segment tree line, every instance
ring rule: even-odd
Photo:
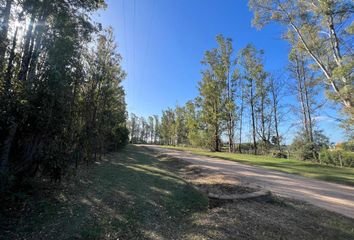
[[[26,178],[37,176],[45,176],[60,179],[60,176],[67,173],[81,165],[100,159],[105,152],[117,149],[128,141],[128,131],[126,127],[126,113],[125,94],[122,84],[126,74],[121,67],[121,56],[117,51],[112,29],[102,29],[101,25],[91,19],[92,13],[106,6],[103,0],[40,1],[34,0],[1,0],[0,60],[0,171],[1,187],[16,185]]]
[[[132,144],[139,143],[152,143],[156,144],[160,143],[160,134],[159,136],[160,128],[160,121],[158,115],[149,116],[146,120],[144,117],[139,117],[137,116],[133,113],[131,113],[130,119],[129,119],[127,124],[129,131],[130,144],[131,142]]]
[[[163,111],[158,127],[157,135],[158,143],[170,145],[187,145],[207,147],[214,151],[221,151],[222,144],[223,136],[229,151],[233,152],[237,150],[242,152],[241,146],[243,142],[243,126],[246,119],[246,111],[252,121],[253,147],[254,154],[258,152],[257,148],[262,144],[264,149],[272,142],[280,147],[279,122],[279,105],[280,91],[273,78],[263,68],[263,52],[250,45],[235,55],[231,39],[226,39],[220,34],[217,38],[218,47],[206,52],[202,63],[204,67],[202,74],[202,79],[198,84],[200,95],[193,100],[189,101],[183,106],[178,106],[174,109],[169,108]],[[130,124],[133,125],[135,115],[131,115]],[[142,130],[146,124],[142,124]],[[239,132],[235,133],[237,128]]]
[[[249,0],[249,7],[254,13],[254,26],[262,27],[271,22],[277,22],[286,27],[282,37],[290,43],[289,62],[288,67],[282,70],[283,74],[268,72],[264,66],[264,51],[250,44],[236,53],[233,48],[232,40],[221,35],[216,37],[217,47],[206,52],[202,62],[202,79],[198,82],[199,96],[183,105],[163,111],[159,125],[157,143],[172,145],[182,144],[208,148],[213,151],[221,151],[224,145],[230,152],[251,152],[255,154],[266,154],[271,150],[280,156],[284,156],[286,134],[280,129],[289,118],[284,119],[284,115],[291,113],[297,116],[298,130],[290,149],[301,159],[318,159],[321,148],[328,148],[330,144],[329,140],[319,128],[317,119],[322,111],[325,104],[331,104],[332,109],[338,109],[339,117],[335,119],[346,132],[349,140],[353,140],[354,133],[353,90],[353,70],[354,66],[353,55],[353,23],[351,19],[354,8],[353,1],[307,1],[297,0],[267,1]],[[298,100],[291,104],[285,103],[285,97],[293,96]]]

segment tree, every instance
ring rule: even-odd
[[[139,142],[142,143],[146,143],[146,135],[148,134],[147,127],[147,123],[145,119],[143,118],[145,117],[140,117],[139,123],[140,121],[140,127]]]
[[[271,96],[271,104],[273,116],[274,127],[275,135],[272,142],[274,144],[278,147],[279,151],[281,151],[281,138],[279,129],[281,117],[280,115],[281,101],[283,94],[282,86],[283,84],[283,80],[282,82],[279,76],[276,80],[276,76],[272,75],[270,78],[269,85],[269,89]]]
[[[175,111],[175,120],[176,120],[175,124],[176,138],[176,144],[187,144],[188,138],[188,129],[186,123],[186,117],[185,108],[183,107],[176,106]]]
[[[267,74],[264,70],[262,61],[263,51],[258,51],[253,45],[248,45],[240,51],[240,55],[239,60],[242,67],[243,71],[241,75],[245,82],[245,88],[247,89],[245,93],[245,97],[250,109],[252,134],[254,154],[257,154],[257,140],[256,117],[256,108],[258,104],[258,97],[261,96],[261,107],[263,118],[264,116],[264,112],[265,96],[263,92],[265,92],[263,84],[267,76]],[[264,118],[261,124],[265,126],[265,122]]]
[[[0,113],[0,174],[16,179],[15,183],[20,183],[26,177],[32,177],[40,171],[42,175],[50,176],[53,169],[62,169],[61,173],[65,174],[67,169],[101,157],[105,152],[117,149],[125,144],[128,138],[128,132],[126,128],[126,112],[125,95],[122,84],[125,74],[121,67],[121,57],[117,52],[111,28],[103,32],[89,17],[95,11],[105,6],[103,0],[43,1],[35,1],[31,0],[15,1],[6,0],[3,11],[0,39],[0,54],[4,54],[2,66],[0,70]],[[20,29],[15,22],[21,23],[26,31],[24,35],[18,34]]]
[[[204,71],[203,74],[203,78],[199,85],[199,89],[202,101],[201,119],[206,125],[207,136],[212,139],[209,145],[213,151],[220,151],[221,120],[222,116],[221,91],[214,77],[210,71]]]
[[[233,52],[232,41],[231,39],[225,39],[222,35],[217,36],[217,41],[219,45],[219,52],[221,60],[220,65],[221,65],[220,70],[217,74],[218,74],[220,79],[226,79],[226,87],[224,95],[225,110],[226,118],[226,122],[227,134],[228,138],[229,152],[234,152],[234,145],[236,114],[235,93],[236,81],[238,77],[238,73],[235,69],[236,60],[232,59]]]
[[[202,112],[201,118],[207,125],[208,136],[212,138],[210,145],[213,151],[220,151],[221,135],[226,125],[227,130],[229,149],[229,151],[233,151],[234,140],[235,116],[235,98],[234,100],[235,91],[234,87],[236,78],[233,69],[235,61],[231,59],[233,52],[231,39],[225,39],[222,35],[218,35],[217,38],[218,47],[206,52],[202,64],[207,68],[202,72],[203,77],[199,84],[199,88]]]
[[[0,30],[0,69],[2,69],[4,67],[4,63],[5,55],[8,45],[8,32],[10,20],[12,6],[13,4],[13,0],[6,0],[5,4],[2,10],[1,18],[2,20]]]
[[[187,139],[188,137],[188,143],[192,145],[193,146],[204,146],[205,142],[202,135],[203,130],[200,125],[201,125],[200,116],[200,112],[196,103],[195,102],[197,101],[188,101],[186,104],[185,108],[186,120],[186,126],[188,130],[187,132],[188,134]]]
[[[153,115],[154,121],[154,130],[155,134],[154,135],[154,144],[157,144],[160,139],[160,124],[159,117],[157,115]]]
[[[169,108],[167,110],[163,111],[161,120],[160,131],[160,135],[162,142],[166,145],[175,145],[176,143],[176,125],[175,114],[173,110]]]
[[[347,124],[352,125],[354,121],[353,69],[354,65],[353,54],[353,32],[354,26],[352,20],[352,15],[354,7],[354,3],[350,0],[334,1],[336,0],[318,0],[314,1],[298,0],[249,0],[250,9],[254,11],[254,16],[253,24],[260,28],[273,21],[288,26],[288,34],[296,36],[291,39],[293,47],[304,54],[317,66],[317,70],[323,75],[322,81],[327,87],[327,97],[333,100],[341,105],[343,113],[348,116]]]
[[[153,143],[154,137],[155,139],[154,135],[156,134],[155,131],[154,118],[153,116],[149,116],[148,118],[148,122],[150,131],[149,133],[150,139],[150,143]]]
[[[100,87],[98,94],[98,111],[97,115],[98,123],[97,122],[98,130],[98,138],[100,141],[100,151],[105,153],[106,149],[112,150],[117,148],[116,144],[122,144],[121,139],[115,137],[115,130],[125,128],[126,122],[126,114],[125,93],[121,84],[127,74],[122,69],[120,63],[122,59],[120,55],[116,51],[116,44],[113,35],[113,31],[110,27],[105,33],[99,36],[98,41],[97,53],[95,58],[97,65],[97,71],[94,77],[98,78]],[[116,143],[108,141],[110,140],[116,141]]]
[[[301,53],[295,50],[290,54],[291,63],[289,68],[291,75],[290,75],[296,82],[295,86],[295,90],[297,97],[298,101],[300,104],[300,109],[296,111],[301,113],[302,123],[302,130],[308,142],[313,143],[314,121],[314,116],[319,108],[322,106],[322,103],[317,103],[316,98],[318,94],[318,81],[311,72],[308,65],[309,64]]]
[[[129,124],[130,136],[130,140],[133,144],[137,142],[139,137],[139,131],[138,133],[139,125],[138,127],[139,122],[138,121],[138,117],[133,113],[131,113]]]
[[[312,158],[317,160],[319,149],[315,147],[314,135],[315,131],[315,120],[314,120],[318,110],[322,107],[323,103],[318,101],[319,87],[318,79],[314,75],[309,68],[309,63],[303,55],[303,54],[295,49],[294,48],[289,57],[291,61],[289,69],[291,74],[290,76],[295,80],[295,85],[294,87],[296,96],[300,106],[298,107],[294,106],[293,108],[295,112],[300,114],[302,122],[302,126],[299,134],[303,134],[302,141],[308,146],[306,152],[308,153],[312,151]]]
[[[238,97],[237,98],[239,102],[239,115],[238,113],[239,119],[238,117],[239,123],[239,139],[238,149],[239,153],[242,153],[242,143],[243,125],[244,114],[245,104],[245,91],[246,91],[244,82],[241,76],[239,76],[237,84],[238,93]]]
[[[256,108],[256,116],[257,125],[256,127],[257,133],[261,140],[261,146],[264,153],[268,150],[270,144],[270,140],[272,120],[272,111],[270,103],[269,90],[268,73],[262,70],[256,80],[256,102],[255,100]]]

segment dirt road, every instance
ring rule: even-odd
[[[235,177],[239,179],[243,182],[252,186],[258,186],[270,191],[274,194],[281,196],[304,201],[326,209],[332,211],[339,213],[351,218],[354,218],[354,187],[337,184],[311,179],[296,175],[279,172],[226,160],[197,155],[186,152],[162,148],[156,146],[144,145],[144,146],[170,156],[178,158],[192,163],[201,167],[208,168],[222,173],[228,175],[228,177]]]

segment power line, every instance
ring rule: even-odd
[[[136,30],[135,32],[136,24],[136,0],[133,0],[133,38],[132,42],[133,46],[133,53],[132,51],[133,57],[132,56],[133,61],[133,65],[132,68],[133,74],[132,72],[133,80],[133,81],[137,81],[137,84],[138,82],[139,80],[136,79],[136,67],[135,63],[136,59],[136,45],[135,47],[136,41]],[[138,89],[138,88],[140,84],[138,84],[137,85],[137,91],[138,93],[140,89]]]
[[[127,42],[128,38],[127,40],[126,24],[125,5],[125,0],[122,0],[123,17],[123,25],[124,37],[126,38],[124,42],[125,42],[125,50],[127,57],[126,55],[127,66],[128,64],[128,55]]]
[[[152,27],[154,20],[154,16],[155,18],[154,12],[156,4],[156,0],[153,0],[152,10],[151,13],[150,18],[148,24],[148,28],[146,42],[147,43],[146,45],[145,54],[143,60],[144,65],[143,66],[143,71],[141,71],[141,75],[142,77],[145,76],[146,68],[147,68],[146,65],[147,60],[150,47],[150,46]]]
[[[132,47],[129,47],[129,40],[130,40],[135,36],[129,31],[130,34],[128,34],[127,25],[127,18],[130,14],[127,16],[127,12],[131,13],[131,9],[128,4],[128,6],[127,7],[125,0],[122,0],[123,16],[124,33],[125,41],[125,45],[126,59],[127,69],[131,70],[131,72],[128,72],[128,79],[132,82],[134,83],[134,75],[133,77],[134,71],[132,65],[134,66],[134,59],[133,55]],[[134,87],[130,89],[130,91],[131,99],[135,100],[137,95],[137,91],[136,87]],[[134,50],[134,45],[133,48]]]

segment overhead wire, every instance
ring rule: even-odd
[[[135,103],[137,99],[140,91],[140,88],[139,79],[136,79],[136,38],[136,30],[135,32],[136,24],[136,0],[133,0],[133,18],[132,23],[133,25],[132,30],[133,28],[132,35],[132,42],[131,40],[132,46],[132,65],[131,69],[132,73],[132,82],[135,83],[134,86],[135,92],[134,101]]]
[[[145,53],[143,59],[143,64],[145,64],[141,67],[143,68],[141,72],[141,77],[143,78],[146,74],[145,75],[147,68],[147,61],[150,48],[150,44],[152,31],[154,20],[155,15],[154,14],[156,4],[156,0],[153,0],[152,10],[150,16],[148,23],[147,35],[146,40],[146,44]]]

